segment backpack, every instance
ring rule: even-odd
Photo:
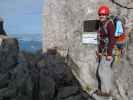
[[[128,37],[126,33],[125,32],[125,28],[124,30],[125,26],[124,28],[125,22],[125,20],[122,20],[120,17],[116,16],[112,17],[114,18],[109,18],[108,20],[103,27],[100,27],[100,24],[99,27],[99,28],[103,29],[103,31],[107,34],[108,34],[107,30],[107,26],[110,21],[112,21],[112,23],[113,23],[115,27],[115,31],[114,35],[115,39],[115,47],[116,47],[120,50],[121,50],[126,47],[127,47],[127,41]],[[105,44],[105,48],[107,48],[109,41],[108,36],[103,39],[102,40]],[[98,41],[100,40],[102,39],[98,39]]]
[[[109,19],[108,23],[107,21],[104,26],[104,30],[106,34],[108,34],[107,31],[107,27],[109,20],[110,22],[111,20],[112,21],[115,27],[114,37],[115,37],[116,44],[122,44],[126,42],[124,41],[126,41],[128,36],[127,35],[125,32],[125,25],[126,21],[124,17],[115,16],[111,15],[109,18]]]
[[[115,31],[114,36],[117,37],[122,35],[125,31],[125,18],[124,17],[114,16],[115,17],[110,17],[110,20],[112,20],[114,24],[115,28]]]
[[[120,45],[118,44],[125,44],[127,42],[128,38],[128,36],[125,31],[125,25],[126,21],[124,17],[120,17],[116,16],[113,22],[114,22],[115,27],[115,31],[114,35],[116,43],[116,44]]]

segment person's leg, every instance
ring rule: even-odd
[[[112,89],[113,84],[112,79],[112,75],[113,75],[112,71],[111,66],[112,61],[107,61],[105,57],[101,60],[101,61],[98,73],[99,73],[99,75],[101,82],[101,92],[106,93],[110,93]]]
[[[99,74],[100,62],[99,60],[97,67],[96,73],[96,77],[98,82],[98,90],[101,90],[101,82]]]

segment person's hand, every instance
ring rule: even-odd
[[[96,61],[100,61],[99,60],[101,56],[101,52],[100,54],[97,50],[96,52]]]
[[[114,58],[112,56],[108,56],[107,55],[106,60],[110,61]]]

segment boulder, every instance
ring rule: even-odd
[[[19,100],[30,100],[32,99],[34,83],[33,78],[34,80],[34,75],[32,74],[36,74],[33,71],[35,66],[31,67],[32,66],[26,58],[27,57],[21,56],[20,56],[18,40],[16,38],[12,38],[7,36],[1,35],[0,38],[0,96],[2,100],[12,100],[10,99]],[[23,55],[25,54],[20,53]]]
[[[79,83],[72,73],[70,68],[65,62],[65,61],[64,57],[60,56],[58,53],[54,54],[45,53],[40,59],[37,64],[38,68],[40,71],[39,85],[40,89],[40,96],[41,100],[86,100],[90,99],[89,95],[84,95],[85,93],[81,87]]]
[[[14,67],[15,67],[15,66],[17,63],[18,54],[19,50],[19,45],[17,39],[8,37],[9,36],[2,36],[1,34],[0,39],[0,67],[1,65],[0,69],[0,73],[3,73],[9,70]]]

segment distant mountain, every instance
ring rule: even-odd
[[[42,38],[41,34],[11,34],[10,36],[17,38],[19,41],[20,50],[28,51],[29,52],[33,52],[33,53],[41,49],[42,47],[42,40],[41,36]]]
[[[35,52],[41,49],[42,48],[42,44],[41,41],[31,41],[19,40],[20,45],[20,49],[23,50],[30,52]]]

